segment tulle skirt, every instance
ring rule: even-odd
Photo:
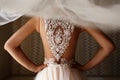
[[[42,71],[38,72],[34,80],[86,80],[86,76],[83,74],[84,73],[79,70],[75,68],[69,67],[71,66],[66,63],[64,64],[50,63],[49,62],[48,67],[44,68]]]

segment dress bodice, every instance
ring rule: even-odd
[[[74,30],[74,25],[71,23],[64,20],[58,19],[44,19],[45,25],[46,37],[48,41],[48,43],[50,47],[51,52],[56,59],[58,61],[59,61],[66,49],[69,45],[69,44],[71,37],[72,34]]]

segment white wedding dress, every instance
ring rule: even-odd
[[[44,68],[42,71],[38,72],[38,73],[34,80],[86,80],[85,75],[84,76],[82,72],[79,72],[81,71],[75,68],[71,68],[70,65],[70,64],[72,60],[70,61],[65,60],[67,59],[61,58],[61,63],[60,64],[56,63],[55,59],[53,58],[52,58],[48,60],[45,59],[45,63],[46,61],[48,65],[48,67]]]
[[[74,26],[73,24],[63,20],[58,19],[54,20],[50,19],[45,19],[45,28],[47,35],[46,37],[48,41],[49,47],[50,45],[51,52],[54,57],[55,58],[50,58],[49,61],[46,57],[44,63],[45,64],[49,65],[41,71],[38,72],[34,80],[86,80],[85,75],[83,75],[83,72],[82,72],[78,69],[74,67],[74,68],[71,66],[75,65],[76,61],[73,59],[69,60],[69,61],[66,59],[62,57],[62,56],[69,45],[70,39],[71,39],[71,35],[74,30]]]

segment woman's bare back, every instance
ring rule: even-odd
[[[48,37],[48,33],[45,28],[46,28],[46,24],[47,26],[50,25],[45,22],[46,21],[48,20],[42,18],[40,21],[40,33],[43,43],[45,55],[45,58],[49,59],[52,58],[56,58],[54,55],[55,50],[53,50],[55,49],[51,50],[50,44],[52,41],[55,45],[56,44],[55,46],[57,46],[57,45],[55,42],[49,39],[52,39],[50,38],[46,38]],[[67,45],[66,48],[64,47],[65,49],[65,50],[60,48],[58,51],[58,55],[59,54],[59,50],[62,50],[63,51],[63,55],[62,53],[61,58],[66,58],[64,59],[71,60],[73,57],[74,59],[75,53],[75,51],[77,40],[81,31],[81,29],[77,27],[74,27],[73,32],[71,32],[70,39],[71,40],[68,40],[68,47]],[[63,41],[64,41],[63,43],[65,43],[63,44],[61,45],[64,46],[64,45],[65,44],[66,44],[65,39],[60,40]],[[59,32],[57,28],[60,26],[56,27],[56,29],[52,31],[57,31],[58,34]],[[62,36],[66,33],[63,33],[61,36],[59,35],[60,38]],[[59,37],[56,37],[55,36],[53,40],[55,40],[55,39]],[[68,38],[70,37],[65,37]],[[62,27],[61,25],[60,27]],[[66,25],[65,27],[67,27]],[[62,29],[61,30],[62,32]]]
[[[45,29],[46,25],[45,27],[44,19],[42,19],[34,17],[34,18],[31,19],[10,37],[6,42],[4,46],[5,50],[9,52],[12,57],[19,63],[27,69],[34,72],[37,72],[48,66],[45,64],[43,64],[39,66],[36,65],[28,59],[22,50],[20,46],[21,46],[21,44],[25,38],[30,35],[33,31],[38,30],[36,31],[40,32],[43,43],[45,54],[45,58],[50,59],[50,58],[54,58],[55,61],[55,56],[54,56],[52,51],[51,50],[50,43],[49,43],[51,39],[49,38],[45,38],[51,36],[51,38],[56,38],[52,40],[57,40],[56,36],[52,36],[51,34],[47,34],[48,31],[45,31],[50,29]],[[65,34],[65,36],[66,36],[66,33],[63,33],[62,31],[66,31],[67,33],[67,36],[70,35],[72,37],[66,37],[65,40],[60,40],[58,39],[58,43],[62,44],[59,41],[63,41],[68,40],[64,43],[70,44],[65,49],[55,50],[58,51],[58,52],[63,50],[64,53],[61,54],[63,54],[60,58],[62,57],[62,61],[63,63],[63,59],[72,60],[70,59],[74,58],[76,45],[78,37],[81,32],[85,31],[91,35],[98,43],[101,47],[96,53],[94,57],[92,59],[82,66],[79,66],[79,69],[84,71],[87,70],[88,70],[94,67],[105,59],[109,54],[110,53],[114,50],[114,45],[110,39],[100,30],[96,28],[93,28],[92,25],[89,25],[85,27],[81,26],[80,28],[74,26],[74,28],[73,32],[70,26],[71,31],[70,34],[69,33],[69,29],[64,26],[62,26],[58,25],[59,29],[58,30],[53,26],[56,30],[54,30],[52,31],[57,33],[55,34],[58,34],[57,31],[59,32],[61,31],[62,32],[63,35],[59,34],[58,38],[60,37],[61,36],[62,38],[63,39],[64,37],[62,37]],[[68,39],[66,38],[70,38],[70,40]],[[55,43],[55,41],[51,44]],[[59,47],[59,44],[58,45],[57,47]],[[64,45],[63,43],[61,46]],[[49,28],[48,26],[47,28]],[[53,51],[55,51],[54,49]],[[58,58],[59,60],[59,56]],[[39,24],[41,25],[38,25]],[[89,27],[90,26],[92,27]],[[38,29],[39,28],[41,29]]]

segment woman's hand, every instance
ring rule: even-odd
[[[79,66],[79,70],[83,72],[86,71],[88,71],[88,69],[86,69],[84,65],[80,65],[82,66]]]
[[[75,63],[70,65],[72,69],[73,68],[76,68],[80,70],[80,71],[84,71],[79,67],[83,66],[81,64],[75,61]]]
[[[83,72],[86,71],[88,71],[88,69],[86,69],[84,65],[82,65],[77,62],[75,63],[77,64],[72,65],[72,68],[76,68]]]
[[[38,72],[42,70],[46,67],[47,67],[47,64],[41,64],[41,65],[36,67],[36,71],[34,72]]]

